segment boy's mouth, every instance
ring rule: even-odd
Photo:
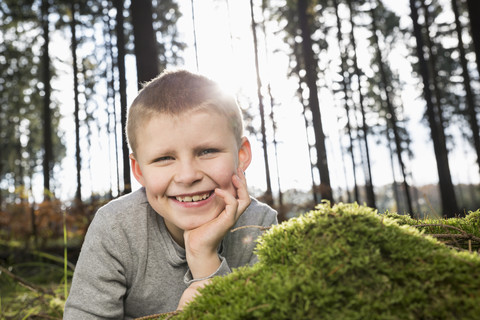
[[[202,201],[207,199],[211,196],[212,192],[210,191],[211,192],[207,192],[200,194],[192,195],[188,195],[176,196],[174,197],[177,201],[182,202],[195,202]]]

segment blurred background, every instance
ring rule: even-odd
[[[480,143],[477,114],[480,99],[479,64],[479,3],[472,0],[416,0],[378,1],[322,0],[254,1],[202,0],[127,1],[1,0],[0,5],[0,236],[4,239],[16,239],[28,246],[40,247],[57,238],[62,239],[65,230],[78,245],[98,206],[139,187],[130,174],[124,131],[126,112],[142,84],[167,68],[185,68],[211,77],[236,96],[244,114],[247,134],[254,148],[254,161],[246,173],[251,194],[269,203],[279,211],[282,220],[313,208],[320,201],[354,202],[419,218],[426,216],[457,216],[480,207],[479,175]]]

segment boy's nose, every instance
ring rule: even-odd
[[[176,183],[187,185],[195,184],[194,183],[201,180],[202,178],[201,170],[198,169],[198,168],[192,160],[192,162],[188,161],[188,162],[179,163],[177,169],[174,179]]]

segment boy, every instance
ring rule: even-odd
[[[214,82],[202,76],[179,70],[164,73],[150,82],[142,89],[129,110],[127,126],[132,172],[141,185],[141,189],[109,203],[98,211],[88,230],[76,268],[63,319],[128,319],[180,309],[193,298],[199,289],[209,282],[212,277],[229,274],[232,268],[254,263],[257,259],[253,252],[255,240],[262,232],[256,228],[246,228],[230,233],[231,228],[247,225],[269,226],[277,223],[275,210],[249,197],[244,173],[251,161],[250,142],[244,137],[241,113],[234,99],[222,92]]]

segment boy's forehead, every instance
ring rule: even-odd
[[[160,120],[175,122],[179,124],[183,122],[187,122],[192,119],[192,114],[205,114],[216,117],[216,118],[220,117],[219,121],[225,121],[225,123],[228,123],[228,117],[225,113],[221,112],[215,108],[213,108],[198,106],[199,107],[194,107],[190,109],[181,111],[177,113],[172,113],[160,111],[156,112],[152,112],[152,113],[144,117],[144,126],[153,119]]]
[[[155,145],[162,148],[173,145],[184,137],[197,143],[201,142],[206,144],[217,142],[220,140],[227,141],[231,138],[235,141],[237,140],[234,131],[224,115],[208,111],[201,110],[197,110],[193,112],[173,115],[166,113],[157,113],[145,118],[144,123],[139,125],[136,132],[140,146],[146,143],[150,145],[149,141],[155,141]]]

